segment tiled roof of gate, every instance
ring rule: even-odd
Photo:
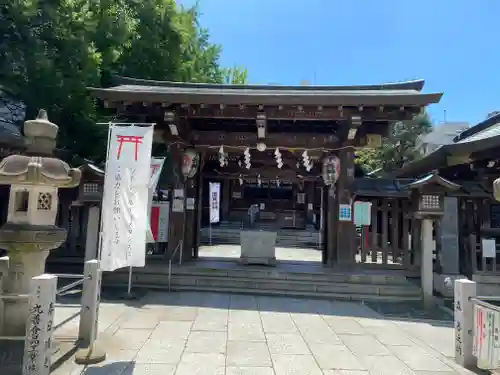
[[[353,106],[365,105],[410,106],[424,106],[441,101],[442,93],[423,94],[419,91],[423,88],[424,81],[414,81],[390,84],[355,86],[286,86],[264,85],[243,85],[196,83],[185,83],[137,79],[125,77],[118,77],[119,85],[108,88],[89,88],[92,94],[99,99],[114,101],[139,101],[195,104],[199,103],[208,104],[227,104],[312,105],[336,106],[340,105]]]

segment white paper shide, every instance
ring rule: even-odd
[[[148,212],[149,202],[149,187],[151,179],[151,152],[154,126],[121,126],[113,125],[110,130],[102,209],[101,270],[106,271],[112,271],[124,267],[145,267],[145,247],[147,232],[149,228]]]

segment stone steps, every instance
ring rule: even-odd
[[[394,301],[421,300],[421,289],[407,281],[403,275],[364,273],[296,272],[292,270],[280,270],[276,268],[249,266],[245,267],[227,262],[219,268],[187,265],[173,268],[171,283],[171,290],[219,292],[241,293],[261,295],[280,295],[329,299],[356,300],[389,300]],[[133,286],[154,289],[168,289],[168,274],[165,268],[148,268],[133,270]],[[128,279],[127,271],[118,271],[111,274],[105,274],[104,285],[115,286],[125,286]]]

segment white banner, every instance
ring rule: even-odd
[[[160,158],[151,158],[151,175],[149,185],[148,212],[148,222],[146,240],[149,244],[155,242],[150,224],[151,220],[151,212],[153,197],[155,191],[160,177],[164,162],[165,158],[164,157]]]
[[[220,183],[216,182],[211,182],[209,183],[210,205],[210,223],[219,223],[220,219]]]
[[[110,271],[129,266],[134,267],[145,267],[145,252],[146,234],[148,227],[148,205],[151,164],[151,151],[154,126],[121,126],[111,125],[109,136],[107,162],[106,166],[102,206],[101,249],[101,270]]]

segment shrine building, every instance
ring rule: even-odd
[[[369,255],[369,246],[381,249],[384,266],[391,266],[391,258],[410,257],[411,247],[402,231],[410,231],[410,219],[406,220],[403,214],[407,208],[408,194],[402,192],[397,182],[365,177],[362,170],[355,163],[355,149],[379,146],[395,122],[411,119],[424,111],[426,106],[440,101],[442,93],[422,93],[424,80],[374,85],[352,86],[292,86],[179,83],[115,77],[115,86],[107,88],[90,88],[90,93],[114,114],[114,122],[133,123],[155,123],[155,140],[167,146],[173,167],[170,197],[171,201],[179,199],[185,208],[179,212],[170,211],[167,254],[172,254],[181,243],[185,260],[198,258],[200,243],[206,242],[207,228],[211,231],[212,241],[223,241],[223,228],[240,228],[247,224],[250,205],[258,205],[259,213],[255,226],[281,231],[292,231],[298,239],[301,233],[313,234],[317,240],[312,240],[321,251],[321,262],[331,267],[360,263],[377,262],[379,255]],[[371,226],[360,255],[360,240],[350,213],[341,210],[356,200],[373,201],[372,216],[377,223]],[[209,216],[210,204],[208,190],[209,182],[219,182],[221,187],[220,222],[211,224]],[[401,218],[400,226],[390,227],[389,216]],[[182,163],[186,161],[193,170],[183,174]],[[325,181],[327,170],[334,174],[334,181]],[[334,157],[337,170],[328,169]]]

